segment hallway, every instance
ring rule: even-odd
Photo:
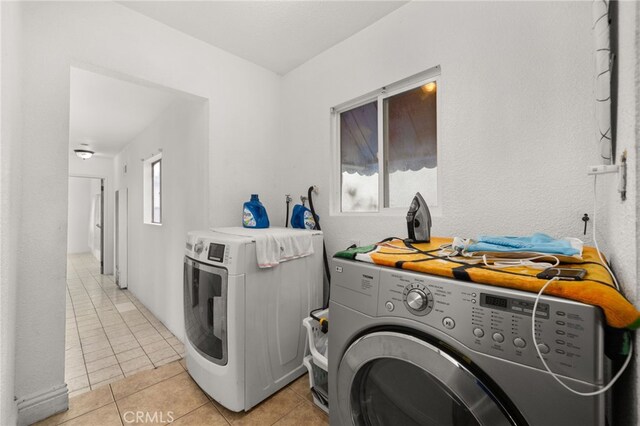
[[[137,372],[152,369],[179,359],[184,355],[184,346],[166,327],[127,290],[122,290],[115,284],[113,276],[101,275],[99,263],[91,253],[69,254],[67,265],[66,329],[65,379],[71,397],[81,394],[97,387],[132,375]]]

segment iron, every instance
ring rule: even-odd
[[[430,212],[426,202],[418,191],[413,199],[406,217],[408,233],[408,241],[413,243],[430,242],[430,233],[432,222]]]

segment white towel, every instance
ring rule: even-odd
[[[298,229],[273,227],[275,228],[259,229],[234,227],[232,228],[214,228],[213,231],[222,233],[252,237],[256,243],[256,255],[259,268],[268,268],[273,267],[282,262],[308,256],[314,253],[312,241],[312,235],[319,233],[321,231],[310,231]]]

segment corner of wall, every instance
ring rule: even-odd
[[[19,181],[20,163],[21,118],[22,58],[21,52],[22,40],[22,7],[17,3],[0,2],[1,53],[0,68],[1,95],[0,106],[0,251],[0,378],[0,424],[5,425],[16,424],[18,415],[18,408],[14,397],[16,380],[15,374],[16,360],[15,348],[16,338],[16,316],[17,284],[16,253],[18,236],[20,200],[21,196]]]

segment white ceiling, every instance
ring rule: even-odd
[[[70,138],[69,142],[71,150],[78,148],[81,143],[87,143],[90,149],[96,152],[96,155],[113,156],[150,124],[178,97],[170,92],[145,86],[76,68],[71,68],[70,83]]]
[[[407,3],[407,1],[308,1],[119,1],[125,6],[187,34],[275,72],[283,75],[332,46],[356,33]]]

